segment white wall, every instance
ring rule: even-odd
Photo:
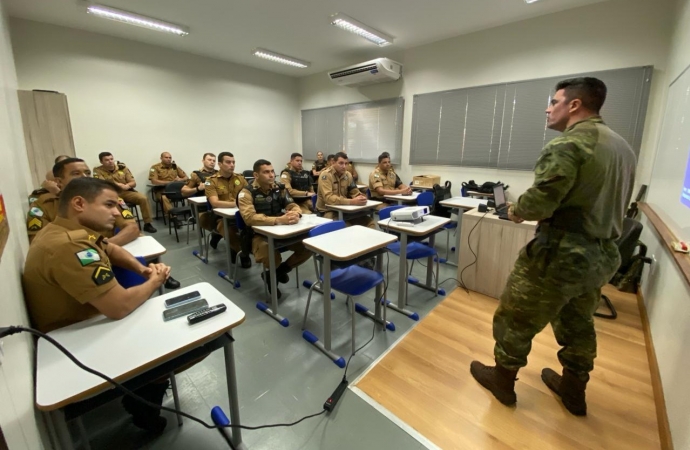
[[[690,450],[690,405],[687,400],[690,396],[690,309],[690,287],[673,260],[665,244],[656,233],[649,221],[643,218],[644,229],[641,240],[649,246],[649,255],[653,255],[654,263],[645,272],[643,280],[643,294],[648,315],[665,395],[665,400],[673,442],[676,450]],[[680,0],[674,18],[673,33],[667,68],[669,68],[664,84],[668,86],[690,63],[690,0]],[[667,212],[657,211],[661,217],[671,217]],[[672,151],[672,149],[659,147],[658,152]],[[649,189],[655,189],[653,183]]]
[[[584,72],[654,64],[655,71],[638,171],[638,182],[649,179],[651,150],[655,147],[664,95],[666,60],[670,35],[670,14],[667,0],[612,0],[606,2],[470,34],[407,50],[401,55],[389,56],[405,64],[403,79],[395,83],[357,89],[337,87],[329,82],[325,73],[300,79],[300,110],[402,95],[406,101],[403,134],[403,180],[408,181],[413,174],[434,173],[452,181],[456,192],[462,182],[473,178],[478,182],[500,180],[511,185],[510,194],[513,199],[531,185],[534,176],[528,172],[453,167],[427,166],[408,167],[413,95],[444,90]],[[297,138],[301,149],[301,132],[298,127]]]
[[[97,153],[108,150],[131,167],[140,188],[144,187],[150,165],[160,162],[160,152],[169,151],[180,166],[188,173],[201,167],[201,157],[204,152],[230,151],[235,154],[239,170],[250,168],[259,157],[283,161],[294,149],[294,116],[297,109],[296,79],[248,67],[131,41],[88,32],[13,18],[10,23],[20,89],[46,89],[65,93],[68,100],[77,156],[82,157],[93,167],[98,163]]]
[[[0,326],[29,324],[23,298],[20,276],[28,246],[24,215],[26,199],[30,181],[24,140],[16,92],[17,83],[7,20],[1,1],[0,4],[0,161],[4,161],[0,187],[8,213],[10,236],[0,262],[0,286],[2,290],[0,297]],[[0,426],[11,450],[24,449],[31,450],[43,448],[34,411],[33,388],[33,341],[30,335],[19,334],[2,339],[5,355],[4,361],[0,368]]]

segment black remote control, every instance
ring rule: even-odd
[[[205,320],[222,313],[226,311],[227,307],[223,304],[219,304],[208,308],[203,309],[197,312],[187,316],[188,323],[191,325]]]

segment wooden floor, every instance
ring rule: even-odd
[[[448,449],[660,449],[659,431],[642,326],[636,297],[608,287],[604,289],[620,313],[617,320],[596,319],[598,354],[587,390],[588,417],[577,418],[569,414],[540,379],[541,368],[548,367],[561,371],[556,355],[558,349],[550,325],[535,338],[527,367],[520,371],[516,385],[517,407],[505,407],[471,377],[469,367],[471,360],[493,363],[492,317],[498,303],[495,299],[457,289],[442,302],[355,385],[394,415],[439,447]]]

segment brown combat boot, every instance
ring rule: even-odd
[[[586,416],[587,408],[585,400],[585,392],[587,381],[583,381],[573,372],[567,369],[563,369],[563,375],[561,376],[549,368],[542,369],[541,377],[544,383],[555,393],[560,396],[563,404],[570,413],[576,416]]]
[[[504,405],[511,406],[516,403],[516,394],[514,390],[515,382],[518,371],[506,369],[497,363],[495,367],[487,366],[478,361],[473,361],[470,367],[470,371],[472,375],[482,386],[491,391],[494,396]]]

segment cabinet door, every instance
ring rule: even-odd
[[[75,152],[67,99],[64,94],[53,92],[29,91],[18,91],[18,95],[30,169],[34,186],[38,188],[45,178],[47,172],[52,170],[55,158],[60,155],[75,156]]]

